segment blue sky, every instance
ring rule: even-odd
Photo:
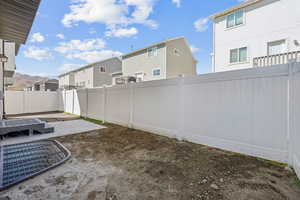
[[[194,55],[199,62],[197,68],[198,73],[207,73],[211,71],[211,63],[210,54],[212,51],[212,23],[208,18],[210,15],[240,3],[241,0],[211,0],[207,1],[199,0],[42,0],[40,7],[26,44],[22,46],[17,57],[17,71],[23,73],[34,75],[55,76],[69,70],[79,67],[88,63],[129,52],[133,49],[138,49],[156,42],[174,37],[183,36],[188,40],[189,44],[193,47]]]

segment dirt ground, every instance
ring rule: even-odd
[[[227,152],[201,145],[176,140],[111,124],[105,124],[108,128],[97,131],[58,138],[56,139],[61,142],[72,152],[72,159],[61,166],[0,193],[0,197],[8,197],[12,199],[68,199],[131,200],[235,200],[300,200],[300,183],[296,178],[294,172],[282,165],[235,153]]]

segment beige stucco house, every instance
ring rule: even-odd
[[[66,73],[59,76],[59,88],[63,89],[86,88],[91,88],[100,87],[104,85],[112,85],[113,83],[112,74],[119,72],[122,70],[122,63],[120,59],[121,58],[116,57],[104,60],[91,64],[85,66],[75,70]]]
[[[196,69],[197,60],[193,56],[191,49],[187,41],[184,37],[178,37],[180,38],[175,38],[151,45],[147,47],[131,52],[122,56],[122,67],[123,77],[135,77],[139,83],[139,81],[147,81],[163,79],[171,78],[181,76],[193,76],[197,74]]]

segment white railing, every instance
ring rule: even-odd
[[[294,51],[296,52],[291,52],[280,54],[273,55],[269,56],[257,57],[253,59],[253,63],[254,67],[263,67],[276,65],[285,64],[289,63],[292,59],[293,62],[295,60],[299,62],[300,60],[300,51]]]

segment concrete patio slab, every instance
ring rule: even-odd
[[[12,115],[8,116],[8,119],[21,119],[34,118],[38,118],[42,120],[43,121],[50,122],[65,121],[79,119],[81,118],[78,116],[65,113],[59,112],[50,112],[48,113],[31,114],[17,115]]]
[[[16,144],[21,143],[35,141],[39,140],[46,139],[63,136],[68,135],[76,134],[86,132],[102,129],[107,127],[99,125],[83,120],[79,119],[77,120],[64,121],[48,123],[50,125],[54,127],[55,131],[54,133],[45,134],[41,135],[36,135],[28,137],[28,136],[21,137],[9,138],[6,139],[0,143],[2,145]]]

